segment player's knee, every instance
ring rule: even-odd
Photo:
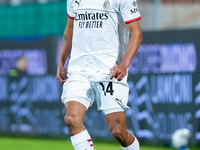
[[[79,121],[77,117],[67,114],[65,114],[64,119],[64,120],[68,127],[69,126],[77,126],[79,123]]]
[[[122,139],[123,135],[123,133],[122,129],[118,128],[113,128],[111,131],[112,134],[114,138],[119,139],[119,140]]]

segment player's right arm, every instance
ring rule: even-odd
[[[60,57],[58,66],[57,71],[57,77],[58,81],[62,84],[66,81],[66,68],[64,66],[65,62],[71,51],[72,45],[73,29],[73,27],[74,19],[68,18],[68,21],[64,32],[63,39],[62,47],[61,51],[61,55]]]

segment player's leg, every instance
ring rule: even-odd
[[[139,150],[139,143],[136,137],[135,137],[129,132],[128,131],[126,125],[126,119],[125,112],[114,112],[116,113],[111,113],[106,115],[106,121],[109,128],[111,132],[114,137],[120,144],[122,148],[122,150]]]
[[[71,137],[72,145],[74,146],[75,150],[93,150],[93,144],[90,136],[85,128],[83,124],[84,117],[87,110],[92,103],[93,103],[92,100],[94,97],[93,91],[89,82],[86,76],[79,74],[71,74],[70,76],[69,74],[67,81],[65,82],[63,86],[62,101],[64,103],[65,107],[65,115],[64,119],[66,124],[67,124]]]
[[[123,150],[139,150],[139,144],[137,140],[132,134],[128,132],[126,125],[126,119],[125,112],[128,107],[127,105],[129,92],[129,89],[127,81],[127,76],[121,81],[117,81],[117,79],[114,79],[106,81],[106,78],[99,81],[99,84],[96,84],[96,88],[99,94],[100,99],[99,97],[100,102],[98,104],[98,99],[97,102],[98,109],[103,111],[103,112],[106,116],[106,121],[109,128],[112,134],[115,138],[120,144]]]
[[[83,124],[84,117],[87,110],[87,108],[83,105],[80,103],[76,101],[70,101],[66,103],[65,104],[65,113],[64,120],[68,127],[69,132],[71,136],[75,135],[85,130],[85,128]]]
[[[82,104],[76,101],[70,101],[65,104],[65,115],[64,120],[68,127],[69,132],[71,136],[72,145],[74,146],[75,150],[93,150],[93,143],[89,134],[85,128],[83,124],[84,117],[87,110],[87,108]]]

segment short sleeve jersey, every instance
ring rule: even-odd
[[[136,0],[67,0],[67,5],[68,17],[74,20],[73,36],[72,43],[72,48],[68,68],[68,72],[89,72],[91,73],[96,72],[100,72],[105,74],[109,74],[112,67],[120,64],[124,56],[126,50],[126,46],[128,42],[130,36],[126,26],[126,24],[142,19],[141,18],[139,11]]]

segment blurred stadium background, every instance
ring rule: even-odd
[[[200,0],[138,0],[139,7],[142,17],[141,24],[144,34],[143,42],[136,56],[132,61],[129,72],[129,83],[130,89],[129,106],[132,108],[127,111],[127,125],[130,131],[138,137],[142,144],[169,145],[173,132],[180,128],[188,128],[192,133],[191,145],[200,144],[200,46],[199,38],[200,32]],[[64,123],[63,118],[64,111],[63,106],[60,101],[60,96],[62,88],[56,79],[56,70],[62,42],[62,35],[67,21],[66,4],[66,0],[0,0],[0,136],[31,137],[60,138],[70,136]],[[89,110],[85,118],[85,125],[88,129],[92,137],[97,140],[107,139],[112,142],[114,140],[109,132],[104,119],[104,115],[100,112],[96,111],[95,103]]]

